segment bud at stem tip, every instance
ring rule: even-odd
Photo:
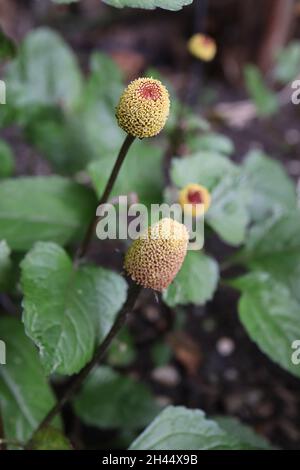
[[[158,134],[163,128],[169,115],[170,103],[168,91],[160,81],[150,78],[140,78],[131,82],[122,95],[116,111],[116,116],[119,126],[127,133],[135,137],[143,138],[152,137]]]

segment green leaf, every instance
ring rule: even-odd
[[[224,241],[233,246],[238,246],[245,241],[250,217],[248,209],[249,189],[243,180],[238,176],[229,176],[223,178],[222,182],[216,187],[212,193],[212,203],[206,215],[206,221],[218,234]]]
[[[297,250],[288,251],[282,251],[281,253],[277,253],[255,258],[249,261],[248,265],[252,270],[265,271],[271,274],[275,280],[285,285],[289,290],[292,297],[300,304],[300,251],[299,247]]]
[[[300,303],[293,299],[289,289],[282,283],[276,281],[269,273],[256,271],[230,282],[232,286],[242,290],[242,296],[239,302],[239,313],[241,321],[252,339],[269,358],[296,376],[300,377],[300,367],[292,363],[292,344],[295,339],[300,338],[300,324],[299,319]]]
[[[255,226],[250,230],[246,245],[243,251],[243,257],[247,260],[255,259],[270,255],[281,254],[298,251],[300,247],[300,241],[299,237],[300,229],[300,210],[295,210],[282,214],[278,215],[265,221],[265,222]]]
[[[112,196],[127,195],[133,192],[137,193],[140,202],[146,204],[160,203],[162,198],[163,181],[162,164],[163,151],[157,147],[141,142],[134,142],[125,161],[112,192]],[[103,191],[110,173],[116,160],[116,156],[108,155],[103,155],[102,159],[89,165],[89,173],[99,196]]]
[[[284,84],[288,84],[290,81],[295,80],[298,76],[300,72],[300,41],[293,41],[285,48],[279,53],[277,59],[277,63],[274,72],[275,79]]]
[[[279,103],[276,94],[268,88],[260,71],[257,67],[252,65],[248,65],[245,69],[245,76],[246,86],[249,94],[253,101],[256,106],[258,114],[262,117],[267,117],[272,115],[278,112],[279,107]]]
[[[103,53],[95,52],[91,54],[90,65],[90,74],[85,88],[83,101],[93,102],[97,100],[103,101],[111,107],[113,116],[114,115],[117,102],[124,89],[123,78],[122,73],[116,62],[111,57]]]
[[[53,169],[57,172],[64,175],[69,174],[73,174],[85,168],[90,161],[92,156],[89,142],[83,130],[83,124],[77,113],[66,115],[59,110],[51,111],[48,110],[34,117],[26,124],[25,134],[27,141],[39,151],[51,164]]]
[[[200,252],[194,251],[189,251],[184,261],[183,266],[173,282],[163,294],[163,299],[169,306],[173,307],[177,305],[182,305],[191,303],[197,305],[202,305],[212,298],[217,286],[219,276],[218,265],[213,259]]]
[[[0,141],[0,178],[6,178],[12,175],[14,171],[15,167],[15,165],[13,153],[11,148],[5,141],[1,140]]]
[[[38,425],[55,403],[54,397],[46,380],[39,360],[37,351],[29,339],[25,336],[22,324],[15,319],[6,317],[0,317],[0,328],[1,340],[5,342],[6,346],[7,365],[0,365],[0,405],[6,439],[17,440],[24,442],[30,438],[32,433]]]
[[[300,302],[300,239],[299,235],[300,231],[300,211],[296,210],[267,220],[251,229],[245,246],[239,255],[241,261],[252,269],[269,272],[276,280],[284,284],[289,288],[292,295]]]
[[[48,177],[25,177],[0,181],[0,229],[1,237],[5,239],[13,250],[26,251],[37,241],[52,241],[64,245],[83,235],[87,225],[93,216],[96,205],[96,200],[91,190],[69,180],[55,176]]]
[[[195,183],[203,185],[212,193],[212,203],[210,208],[205,216],[205,220],[218,234],[225,242],[234,246],[238,246],[244,241],[249,220],[249,212],[247,207],[249,194],[249,189],[241,177],[239,168],[226,157],[223,155],[211,152],[203,152],[188,157],[177,159],[173,159],[171,166],[171,177],[172,181],[177,187],[181,188],[191,183]]]
[[[1,240],[0,243],[0,291],[5,291],[8,287],[10,283],[11,274],[12,268],[12,264],[10,256],[11,255],[11,251],[8,245],[5,240]]]
[[[209,133],[202,135],[192,135],[188,137],[187,142],[189,149],[192,153],[194,152],[198,152],[202,151],[207,152],[215,152],[221,154],[227,155],[231,155],[234,151],[234,146],[232,141],[227,137],[223,135],[214,133]]]
[[[53,427],[48,427],[38,431],[38,432],[34,434],[31,441],[30,450],[72,450],[72,447],[70,443],[67,438],[63,435],[61,431]]]
[[[190,107],[184,106],[182,102],[177,97],[176,99],[176,92],[174,98],[171,97],[172,101],[173,113],[171,114],[175,115],[173,118],[175,126],[177,121],[176,119],[177,113],[182,111],[183,120],[187,133],[202,132],[207,132],[211,129],[210,124],[208,121],[198,114],[193,113]],[[173,102],[175,98],[175,108]],[[173,126],[173,130],[178,130],[176,129]]]
[[[160,413],[158,416],[132,444],[129,450],[232,450],[261,448],[261,441],[259,446],[253,446],[253,439],[252,435],[249,443],[248,435],[245,443],[245,433],[240,438],[237,434],[236,430],[233,432],[228,432],[224,429],[215,421],[207,419],[203,411],[199,410],[190,410],[184,407],[176,407],[170,406]]]
[[[200,152],[187,157],[173,159],[171,165],[171,178],[173,182],[177,187],[182,188],[191,183],[197,183],[205,186],[210,191],[214,189],[222,180],[224,176],[238,174],[238,168],[226,157],[220,154],[212,152]]]
[[[58,106],[66,110],[73,109],[80,99],[82,91],[82,79],[80,71],[74,55],[66,44],[59,35],[47,28],[39,28],[28,34],[21,46],[17,57],[9,66],[5,78],[7,85],[7,101],[11,107],[22,109],[28,114],[32,107],[50,106]]]
[[[250,276],[249,280],[234,281],[234,285],[244,291],[240,304],[240,314],[243,322],[251,337],[270,358],[295,375],[300,376],[300,368],[293,365],[291,359],[291,343],[299,336],[298,320],[300,309],[300,211],[294,211],[269,219],[251,229],[245,248],[240,254],[240,259],[254,271]]]
[[[39,349],[41,360],[48,374],[55,372],[63,374],[72,374],[78,372],[92,357],[95,347],[104,337],[112,325],[116,315],[126,299],[126,284],[122,277],[103,268],[87,267],[75,270],[69,257],[62,248],[52,243],[41,243],[37,244],[26,256],[21,265],[22,271],[21,283],[24,295],[23,305],[24,309],[23,319],[27,335],[35,342]]]
[[[251,209],[251,216],[254,221],[262,221],[274,214],[295,209],[297,204],[296,190],[294,185],[285,172],[283,166],[278,162],[270,158],[259,150],[249,152],[243,164],[242,174],[251,188],[251,197],[249,201]]]
[[[103,98],[97,98],[94,100],[88,100],[81,104],[77,116],[77,124],[78,130],[82,125],[81,133],[85,140],[90,160],[98,160],[102,162],[103,166],[108,166],[111,159],[116,157],[124,139],[124,134],[118,126],[114,112],[115,108],[108,104],[106,102]],[[119,97],[119,95],[116,100],[116,104]]]
[[[107,78],[111,84],[103,89],[108,93],[99,93],[96,78],[92,76],[78,105],[75,113],[64,113],[57,109],[51,112],[47,110],[31,117],[27,123],[25,131],[27,140],[39,150],[45,158],[49,160],[53,166],[54,170],[62,174],[72,174],[86,168],[87,164],[94,160],[104,160],[109,163],[109,156],[115,159],[124,139],[123,133],[117,124],[114,112],[120,93],[118,92],[113,98],[108,91],[115,89],[112,78]]]
[[[37,148],[42,155],[49,160],[55,171],[61,174],[71,174],[84,169],[90,161],[98,159],[107,154],[116,156],[122,142],[123,134],[115,119],[115,108],[123,87],[121,74],[116,64],[106,55],[97,53],[92,55],[90,64],[91,74],[84,87],[79,94],[70,112],[58,101],[54,100],[48,103],[36,103],[24,109],[21,102],[13,103],[17,109],[17,119],[19,124],[25,128],[25,134],[27,141]],[[59,39],[64,48],[68,47]]]
[[[115,109],[124,87],[120,70],[112,60],[104,54],[95,53],[91,55],[90,67],[91,73],[83,91],[80,102],[74,114],[65,115],[58,121],[55,117],[50,120],[50,133],[49,128],[43,128],[48,141],[44,144],[43,153],[54,163],[57,169],[59,163],[59,170],[69,171],[71,163],[74,170],[85,168],[88,162],[97,159],[110,165],[111,157],[115,159],[124,139],[124,133],[118,126],[115,116]],[[43,141],[38,132],[35,142]],[[38,126],[38,122],[34,122],[34,127]]]
[[[120,95],[123,90],[122,77],[117,65],[105,54],[92,54],[90,67],[91,73],[83,88],[78,65],[72,52],[59,36],[44,28],[28,35],[17,59],[9,68],[7,80],[10,89],[16,93],[9,100],[9,106],[5,107],[6,114],[2,119],[2,124],[17,123],[24,129],[26,140],[38,150],[51,164],[55,172],[62,174],[71,174],[84,169],[90,161],[98,159],[107,154],[116,156],[123,140],[123,132],[118,126],[115,117],[115,109]],[[40,67],[47,70],[51,68],[51,73],[36,72],[40,79],[31,78],[34,74],[34,69]],[[55,72],[56,82],[52,76]],[[20,76],[24,67],[25,73]],[[53,55],[47,51],[52,49]],[[65,96],[68,102],[63,101]]]
[[[3,32],[1,26],[0,29],[0,60],[10,59],[10,58],[14,57],[17,51],[17,49],[15,43],[7,36]]]
[[[107,4],[118,8],[129,7],[137,8],[152,9],[158,7],[169,10],[178,10],[187,5],[191,4],[193,0],[102,0]]]
[[[125,326],[115,339],[111,345],[108,351],[107,361],[111,366],[118,367],[122,367],[127,366],[133,362],[136,356],[136,351],[135,351],[133,339],[129,331]]]
[[[248,426],[241,423],[238,419],[218,416],[213,419],[218,423],[220,427],[224,430],[230,435],[236,437],[236,439],[243,443],[243,449],[247,449],[252,450],[256,449],[265,450],[270,450],[274,449],[265,438],[257,434]]]
[[[108,367],[103,366],[98,368],[87,380],[84,384],[81,391],[74,400],[75,410],[78,415],[86,424],[105,429],[110,428],[118,428],[128,430],[136,429],[144,426],[150,422],[158,412],[158,407],[155,403],[153,398],[146,386],[128,377],[123,376]]]

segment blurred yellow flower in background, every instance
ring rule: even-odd
[[[217,47],[216,43],[213,38],[210,37],[203,34],[198,33],[193,35],[188,42],[188,49],[191,54],[198,59],[202,60],[206,62],[212,61],[215,57],[217,52]]]
[[[194,217],[199,217],[206,213],[210,206],[211,202],[211,196],[208,190],[203,186],[196,184],[189,184],[180,191],[179,196],[179,202],[184,211],[190,211]]]

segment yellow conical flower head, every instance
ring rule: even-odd
[[[211,196],[207,189],[204,186],[192,183],[183,188],[179,193],[179,202],[182,208],[185,212],[189,212],[195,217],[201,216],[206,213],[209,208],[211,204]]]
[[[158,291],[162,291],[168,287],[175,277],[180,269],[186,255],[189,240],[188,229],[182,224],[169,218],[165,218],[160,221],[152,225],[148,229],[139,239],[135,240],[127,252],[124,267],[129,276],[138,284],[146,288],[150,288]]]
[[[116,111],[116,115],[119,125],[124,131],[133,136],[141,138],[153,137],[159,133],[163,128],[169,115],[170,104],[169,95],[167,90],[160,81],[150,78],[140,78],[131,82],[122,95]]]
[[[216,55],[217,51],[217,47],[215,41],[211,37],[198,33],[191,37],[188,43],[188,49],[191,54],[195,57],[206,62],[212,61]]]

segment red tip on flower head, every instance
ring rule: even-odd
[[[142,98],[151,100],[156,101],[162,97],[162,93],[160,88],[158,84],[154,82],[145,82],[147,83],[142,83],[139,88],[139,93]]]
[[[206,46],[208,46],[214,43],[214,41],[212,40],[213,39],[207,36],[203,36],[202,39],[202,44]]]
[[[191,183],[186,186],[179,192],[178,199],[179,203],[183,209],[185,211],[189,213],[196,217],[201,216],[207,211],[210,206],[211,202],[211,197],[209,192],[205,187],[195,183]]]
[[[192,190],[191,189],[188,193],[187,198],[189,202],[189,203],[194,204],[199,204],[203,203],[203,199],[202,195],[200,191]]]
[[[120,127],[128,134],[142,139],[156,136],[165,126],[169,113],[170,103],[168,91],[160,81],[152,78],[140,78],[131,82],[123,92],[116,110],[116,116]]]

